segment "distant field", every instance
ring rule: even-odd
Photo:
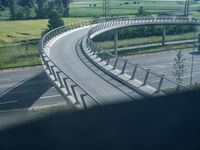
[[[35,40],[40,38],[42,30],[43,31],[46,27],[47,29],[47,24],[48,20],[46,19],[42,19],[44,20],[32,20],[14,21],[0,21],[0,46],[3,45],[9,45],[15,43],[15,44],[21,42],[28,40]],[[64,20],[65,24],[67,24],[75,22],[88,20],[88,18],[65,18]]]
[[[27,52],[26,49],[25,45],[13,46],[4,47],[0,47],[0,69],[7,68],[20,67],[36,65],[41,64],[39,56],[39,49],[38,44],[33,44],[35,45],[30,44],[29,46],[28,44],[28,48]]]
[[[157,0],[159,1],[145,0],[136,0],[136,2],[133,0],[125,0],[127,1],[119,0],[112,0],[111,3],[111,14],[114,15],[134,14],[135,14],[140,6],[143,6],[144,10],[150,11],[150,13],[152,13],[165,12],[170,10],[175,11],[183,11],[184,7],[184,2],[180,1],[179,2],[175,1]],[[87,16],[102,15],[102,8],[103,4],[102,1],[98,0],[92,0],[94,1],[86,0],[81,1],[79,0],[74,0],[70,5],[70,15],[73,16]],[[200,10],[200,2],[198,3],[191,3],[190,9],[192,10],[196,10],[196,9]],[[138,2],[140,3],[135,3]]]
[[[157,43],[161,43],[161,37],[157,36],[150,36],[152,37],[137,38],[129,39],[119,40],[118,42],[118,46],[119,48],[126,47],[134,46],[139,45],[148,44]],[[183,34],[177,35],[172,35],[166,36],[166,41],[172,41],[181,40],[185,40],[194,38],[194,33],[187,33]],[[96,42],[104,49],[112,49],[114,45],[113,41],[107,41],[103,42]]]
[[[14,21],[0,21],[0,69],[18,67],[30,66],[35,65],[41,64],[41,62],[39,56],[39,49],[38,42],[35,42],[35,44],[30,44],[28,45],[28,49],[26,52],[26,47],[24,44],[20,45],[12,45],[15,44],[19,44],[24,41],[29,40],[39,40],[41,36],[41,32],[47,27],[47,19],[43,19],[45,20],[34,20]],[[64,19],[65,24],[67,24],[75,22],[88,20],[90,18],[66,18],[68,19]]]

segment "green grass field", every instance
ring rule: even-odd
[[[32,20],[10,21],[8,20],[4,21],[0,21],[0,68],[16,67],[34,65],[40,64],[38,49],[38,44],[30,44],[28,53],[25,50],[25,45],[20,45],[27,41],[38,41],[41,36],[41,32],[47,28],[47,24],[48,20],[46,18],[41,20]],[[87,16],[94,17],[102,15],[103,11],[102,10],[102,0],[95,0],[91,2],[90,0],[74,0],[70,6],[70,15],[75,17],[73,18],[64,18],[65,25],[67,24],[80,21],[84,21],[90,19],[89,17],[82,17]],[[112,6],[117,8],[111,10],[112,15],[135,15],[138,11],[136,8],[132,9],[132,7],[146,6],[165,7],[172,7],[183,8],[183,4],[177,4],[177,2],[173,2],[161,0],[155,3],[150,0],[147,2],[140,0],[140,4],[133,4],[133,0],[125,0],[127,1],[119,0],[112,0]],[[161,37],[144,37],[146,38],[127,39],[119,41],[118,46],[121,47],[132,46],[142,44],[147,44],[161,42]],[[190,34],[179,35],[175,36],[167,36],[166,40],[168,41],[185,39],[189,39],[194,35]],[[113,47],[113,41],[107,41],[106,42],[102,42],[98,43],[104,48],[109,49]],[[10,15],[8,10],[0,12],[0,20],[8,19]],[[166,12],[166,10],[147,10],[150,14],[154,15],[161,12]],[[196,17],[200,17],[200,12],[194,11],[191,13]],[[89,6],[89,2],[98,5],[94,8]],[[193,3],[192,8],[196,7],[200,7]],[[129,2],[129,4],[125,4],[125,2]],[[19,46],[12,46],[16,44]],[[79,18],[76,17],[79,16]]]
[[[39,40],[41,36],[41,32],[47,27],[47,19],[43,19],[45,20],[34,20],[14,21],[0,21],[0,69],[27,66],[42,64],[41,63],[39,56],[39,51],[38,40]],[[64,19],[65,24],[73,23],[75,22],[88,20],[90,18],[66,18],[68,19]],[[28,47],[28,51],[26,51],[26,49],[25,45],[20,42],[27,41],[37,40],[38,41],[34,44],[29,44]],[[17,45],[12,45],[14,44],[19,44]]]
[[[184,2],[171,1],[157,0],[159,1],[145,0],[146,1],[140,0],[138,4],[137,2],[136,5],[133,0],[125,0],[127,1],[119,0],[112,0],[111,3],[111,15],[126,15],[124,14],[131,15],[129,14],[133,15],[136,14],[137,11],[140,6],[143,6],[144,10],[148,11],[150,14],[154,14],[162,12],[173,11],[183,11],[184,7]],[[74,0],[70,5],[70,15],[73,16],[99,16],[103,14],[103,12],[102,8],[103,4],[102,1],[98,0],[92,0],[94,1],[86,0],[81,1],[79,0]],[[197,3],[191,3],[190,8],[191,11],[194,12],[199,13],[197,12],[192,10],[197,9],[199,9],[200,11],[200,2],[195,2]],[[93,5],[95,4],[96,6]]]
[[[26,49],[25,45],[12,46],[4,47],[0,47],[0,69],[9,68],[21,67],[28,66],[37,65],[41,64],[41,62],[39,56],[39,48],[38,44],[29,44],[28,47],[28,51],[26,51]]]
[[[10,45],[22,42],[28,40],[38,40],[41,36],[41,32],[44,31],[45,28],[47,28],[47,24],[48,20],[46,19],[42,19],[44,20],[31,20],[13,21],[0,21],[0,46],[3,45]],[[75,22],[88,20],[88,18],[65,18],[64,20],[65,24],[73,23]]]
[[[129,39],[119,40],[118,42],[118,46],[119,48],[123,47],[127,47],[139,45],[155,43],[160,43],[162,39],[160,38],[162,37],[156,36],[153,36],[149,37],[139,38]],[[172,35],[166,36],[166,41],[184,40],[195,38],[194,37],[194,33],[184,33],[186,34],[176,35]],[[112,49],[114,44],[113,45],[113,41],[105,41],[103,42],[97,42],[99,46],[100,45],[103,49]]]

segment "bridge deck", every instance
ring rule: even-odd
[[[88,32],[89,28],[85,28],[85,29],[78,30],[68,34],[66,34],[53,42],[50,52],[50,58],[66,73],[71,77],[87,91],[93,96],[101,103],[103,104],[112,103],[113,101],[117,102],[123,100],[134,100],[131,97],[122,91],[117,88],[123,85],[113,79],[109,79],[113,81],[111,83],[115,82],[116,87],[112,85],[108,82],[103,79],[98,75],[96,74],[83,63],[79,57],[76,51],[76,45],[80,37],[84,36]],[[131,91],[129,88],[129,93],[132,92],[134,96],[134,94],[138,96],[137,92]]]

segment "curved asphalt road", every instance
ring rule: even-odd
[[[93,96],[102,104],[106,104],[110,103],[123,101],[128,100],[132,100],[129,96],[124,93],[117,88],[112,85],[104,80],[88,68],[80,59],[76,51],[76,44],[80,38],[84,36],[88,32],[89,28],[90,27],[83,29],[82,29],[68,34],[58,40],[56,40],[54,44],[52,46],[50,52],[50,56],[53,61],[57,63],[55,64],[59,67],[74,80],[79,84],[89,93]]]

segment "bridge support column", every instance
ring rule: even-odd
[[[117,42],[118,42],[118,30],[114,30],[114,45],[115,57],[118,57]]]
[[[165,46],[165,42],[166,32],[166,28],[167,27],[163,26],[162,33],[162,46]]]

